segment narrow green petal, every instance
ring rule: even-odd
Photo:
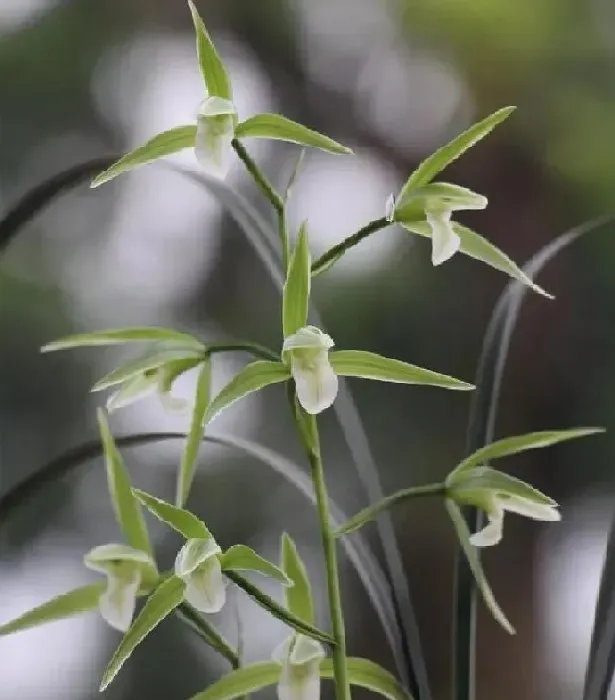
[[[187,125],[174,128],[159,134],[151,139],[147,143],[124,156],[109,168],[97,176],[91,183],[91,187],[95,188],[134,168],[144,165],[163,157],[171,155],[186,148],[190,148],[194,146],[196,135],[196,125]]]
[[[232,89],[231,82],[223,63],[208,33],[204,23],[193,2],[188,0],[188,4],[191,12],[196,34],[198,60],[202,76],[209,95],[223,98],[232,101]]]
[[[122,458],[111,433],[104,411],[99,409],[97,414],[102,443],[104,449],[109,493],[113,504],[117,521],[128,543],[136,549],[152,555],[153,552],[149,536],[140,505],[133,493],[130,479]]]
[[[104,580],[96,583],[81,587],[59,596],[39,606],[0,626],[0,636],[5,636],[40,626],[52,622],[72,617],[79,614],[93,610],[97,608],[99,599],[106,586]]]
[[[410,384],[422,384],[457,390],[473,390],[474,386],[458,379],[394,359],[384,357],[371,352],[354,350],[342,350],[329,352],[329,360],[335,372],[342,376],[351,376],[388,382]]]

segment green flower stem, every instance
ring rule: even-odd
[[[329,605],[332,624],[332,635],[335,641],[333,652],[334,679],[336,690],[336,700],[351,700],[350,686],[347,665],[345,631],[337,560],[336,541],[330,522],[329,506],[320,448],[317,422],[315,416],[308,415],[300,408],[296,418],[304,424],[304,428],[299,428],[303,438],[311,469],[317,504],[327,579]]]
[[[265,346],[256,343],[246,342],[227,343],[223,342],[218,342],[214,343],[209,343],[205,345],[205,351],[207,355],[226,352],[246,352],[252,354],[253,356],[272,361],[280,361],[280,356],[270,349]]]
[[[421,486],[406,488],[384,498],[378,502],[364,508],[343,524],[336,529],[334,533],[336,537],[352,532],[358,529],[363,525],[373,520],[384,510],[388,509],[397,504],[408,500],[414,498],[446,495],[446,485],[443,483],[434,483]]]
[[[287,269],[289,257],[289,240],[286,222],[285,200],[277,192],[259,167],[249,154],[241,142],[235,138],[232,142],[232,146],[236,153],[252,176],[255,182],[272,205],[278,217],[278,226],[282,250],[282,257],[284,270]]]
[[[232,142],[232,146],[238,156],[242,161],[263,193],[270,202],[278,215],[284,210],[284,203],[282,197],[277,193],[261,170],[249,154],[241,142],[235,138]]]
[[[349,249],[355,246],[372,234],[380,230],[385,228],[391,224],[384,216],[382,218],[371,221],[354,234],[348,237],[328,250],[311,265],[312,276],[315,276],[326,270],[329,265],[334,262],[340,257]]]
[[[215,628],[211,625],[189,604],[184,602],[175,610],[177,617],[210,646],[218,651],[224,658],[228,660],[233,669],[238,669],[241,665],[240,658],[236,652]]]

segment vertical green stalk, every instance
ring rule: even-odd
[[[331,525],[328,498],[321,455],[317,423],[315,417],[298,408],[297,419],[310,464],[313,482],[315,490],[327,580],[328,595],[333,637],[335,641],[333,652],[334,679],[336,690],[336,700],[351,700],[351,696],[347,666],[345,630],[340,588],[336,546],[336,541]]]

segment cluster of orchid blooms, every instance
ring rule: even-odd
[[[95,385],[94,390],[115,388],[106,405],[109,413],[155,391],[169,410],[190,409],[191,425],[180,467],[174,505],[133,487],[109,428],[105,411],[99,409],[99,424],[106,461],[109,490],[126,543],[97,546],[85,556],[85,566],[105,575],[107,581],[76,589],[0,627],[1,636],[97,607],[108,624],[125,634],[104,676],[102,688],[109,684],[135,647],[164,617],[180,607],[204,615],[219,612],[225,604],[228,579],[241,586],[259,602],[295,629],[275,652],[273,666],[262,664],[265,681],[249,690],[277,682],[279,700],[318,700],[321,676],[339,679],[340,668],[326,659],[326,643],[334,647],[340,640],[314,628],[314,613],[308,576],[293,541],[284,533],[279,566],[264,559],[246,545],[235,545],[223,552],[204,522],[184,508],[194,473],[198,445],[209,422],[236,401],[273,383],[287,383],[298,415],[316,416],[335,402],[340,376],[407,384],[423,384],[455,390],[473,390],[472,385],[440,373],[366,351],[334,349],[333,338],[308,322],[312,278],[330,267],[358,238],[351,237],[314,263],[311,257],[307,224],[301,227],[288,258],[282,304],[283,345],[279,353],[248,343],[233,345],[256,356],[214,397],[209,396],[212,356],[223,348],[177,331],[153,328],[119,329],[68,337],[45,346],[44,351],[142,341],[151,345],[147,353],[115,370]],[[443,499],[483,597],[495,618],[510,632],[512,627],[498,606],[487,583],[475,548],[499,543],[506,510],[543,522],[560,519],[557,503],[528,484],[486,465],[494,459],[596,432],[593,428],[535,433],[503,439],[486,446],[461,461],[442,483],[408,489],[362,510],[333,534],[340,538],[374,519],[382,509],[426,491]],[[95,187],[131,169],[191,147],[200,166],[210,175],[225,177],[235,152],[259,182],[262,178],[241,142],[246,138],[274,138],[343,155],[352,151],[327,137],[276,114],[257,114],[240,123],[233,103],[232,84],[195,7],[190,2],[197,38],[197,54],[208,94],[199,107],[196,124],[170,129],[119,160],[92,182]],[[429,157],[416,169],[397,196],[390,196],[382,221],[373,230],[398,222],[412,233],[432,239],[432,265],[440,265],[458,251],[486,263],[546,296],[508,257],[480,235],[450,219],[455,210],[484,209],[488,199],[465,188],[433,180],[442,169],[487,134],[513,111],[507,107],[482,120]],[[171,572],[159,574],[143,514],[143,507],[185,537]],[[364,676],[353,671],[368,663],[372,680],[366,686],[394,700],[408,698],[408,692],[383,669],[365,659],[342,659],[351,682],[365,685]],[[279,606],[240,576],[239,571],[257,572],[281,583],[287,605]],[[194,401],[190,406],[171,396],[172,383],[181,375],[193,369],[199,370]],[[477,533],[469,533],[461,506],[472,506],[486,513],[488,524]],[[195,698],[218,700],[228,697],[214,686]],[[150,596],[135,619],[138,597]]]

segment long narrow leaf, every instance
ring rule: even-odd
[[[187,539],[208,539],[212,537],[211,533],[206,526],[199,518],[189,511],[183,509],[137,489],[133,489],[136,498],[157,518],[174,529],[181,534]]]
[[[315,619],[313,598],[311,586],[305,565],[298,553],[295,543],[287,533],[283,533],[281,543],[281,563],[283,569],[294,585],[285,590],[285,596],[286,606],[291,613],[313,625]]]
[[[304,223],[300,229],[297,241],[290,260],[287,279],[284,285],[282,301],[283,334],[285,338],[295,333],[307,323],[310,296],[311,278],[310,270],[311,266],[311,258],[306,224]]]

